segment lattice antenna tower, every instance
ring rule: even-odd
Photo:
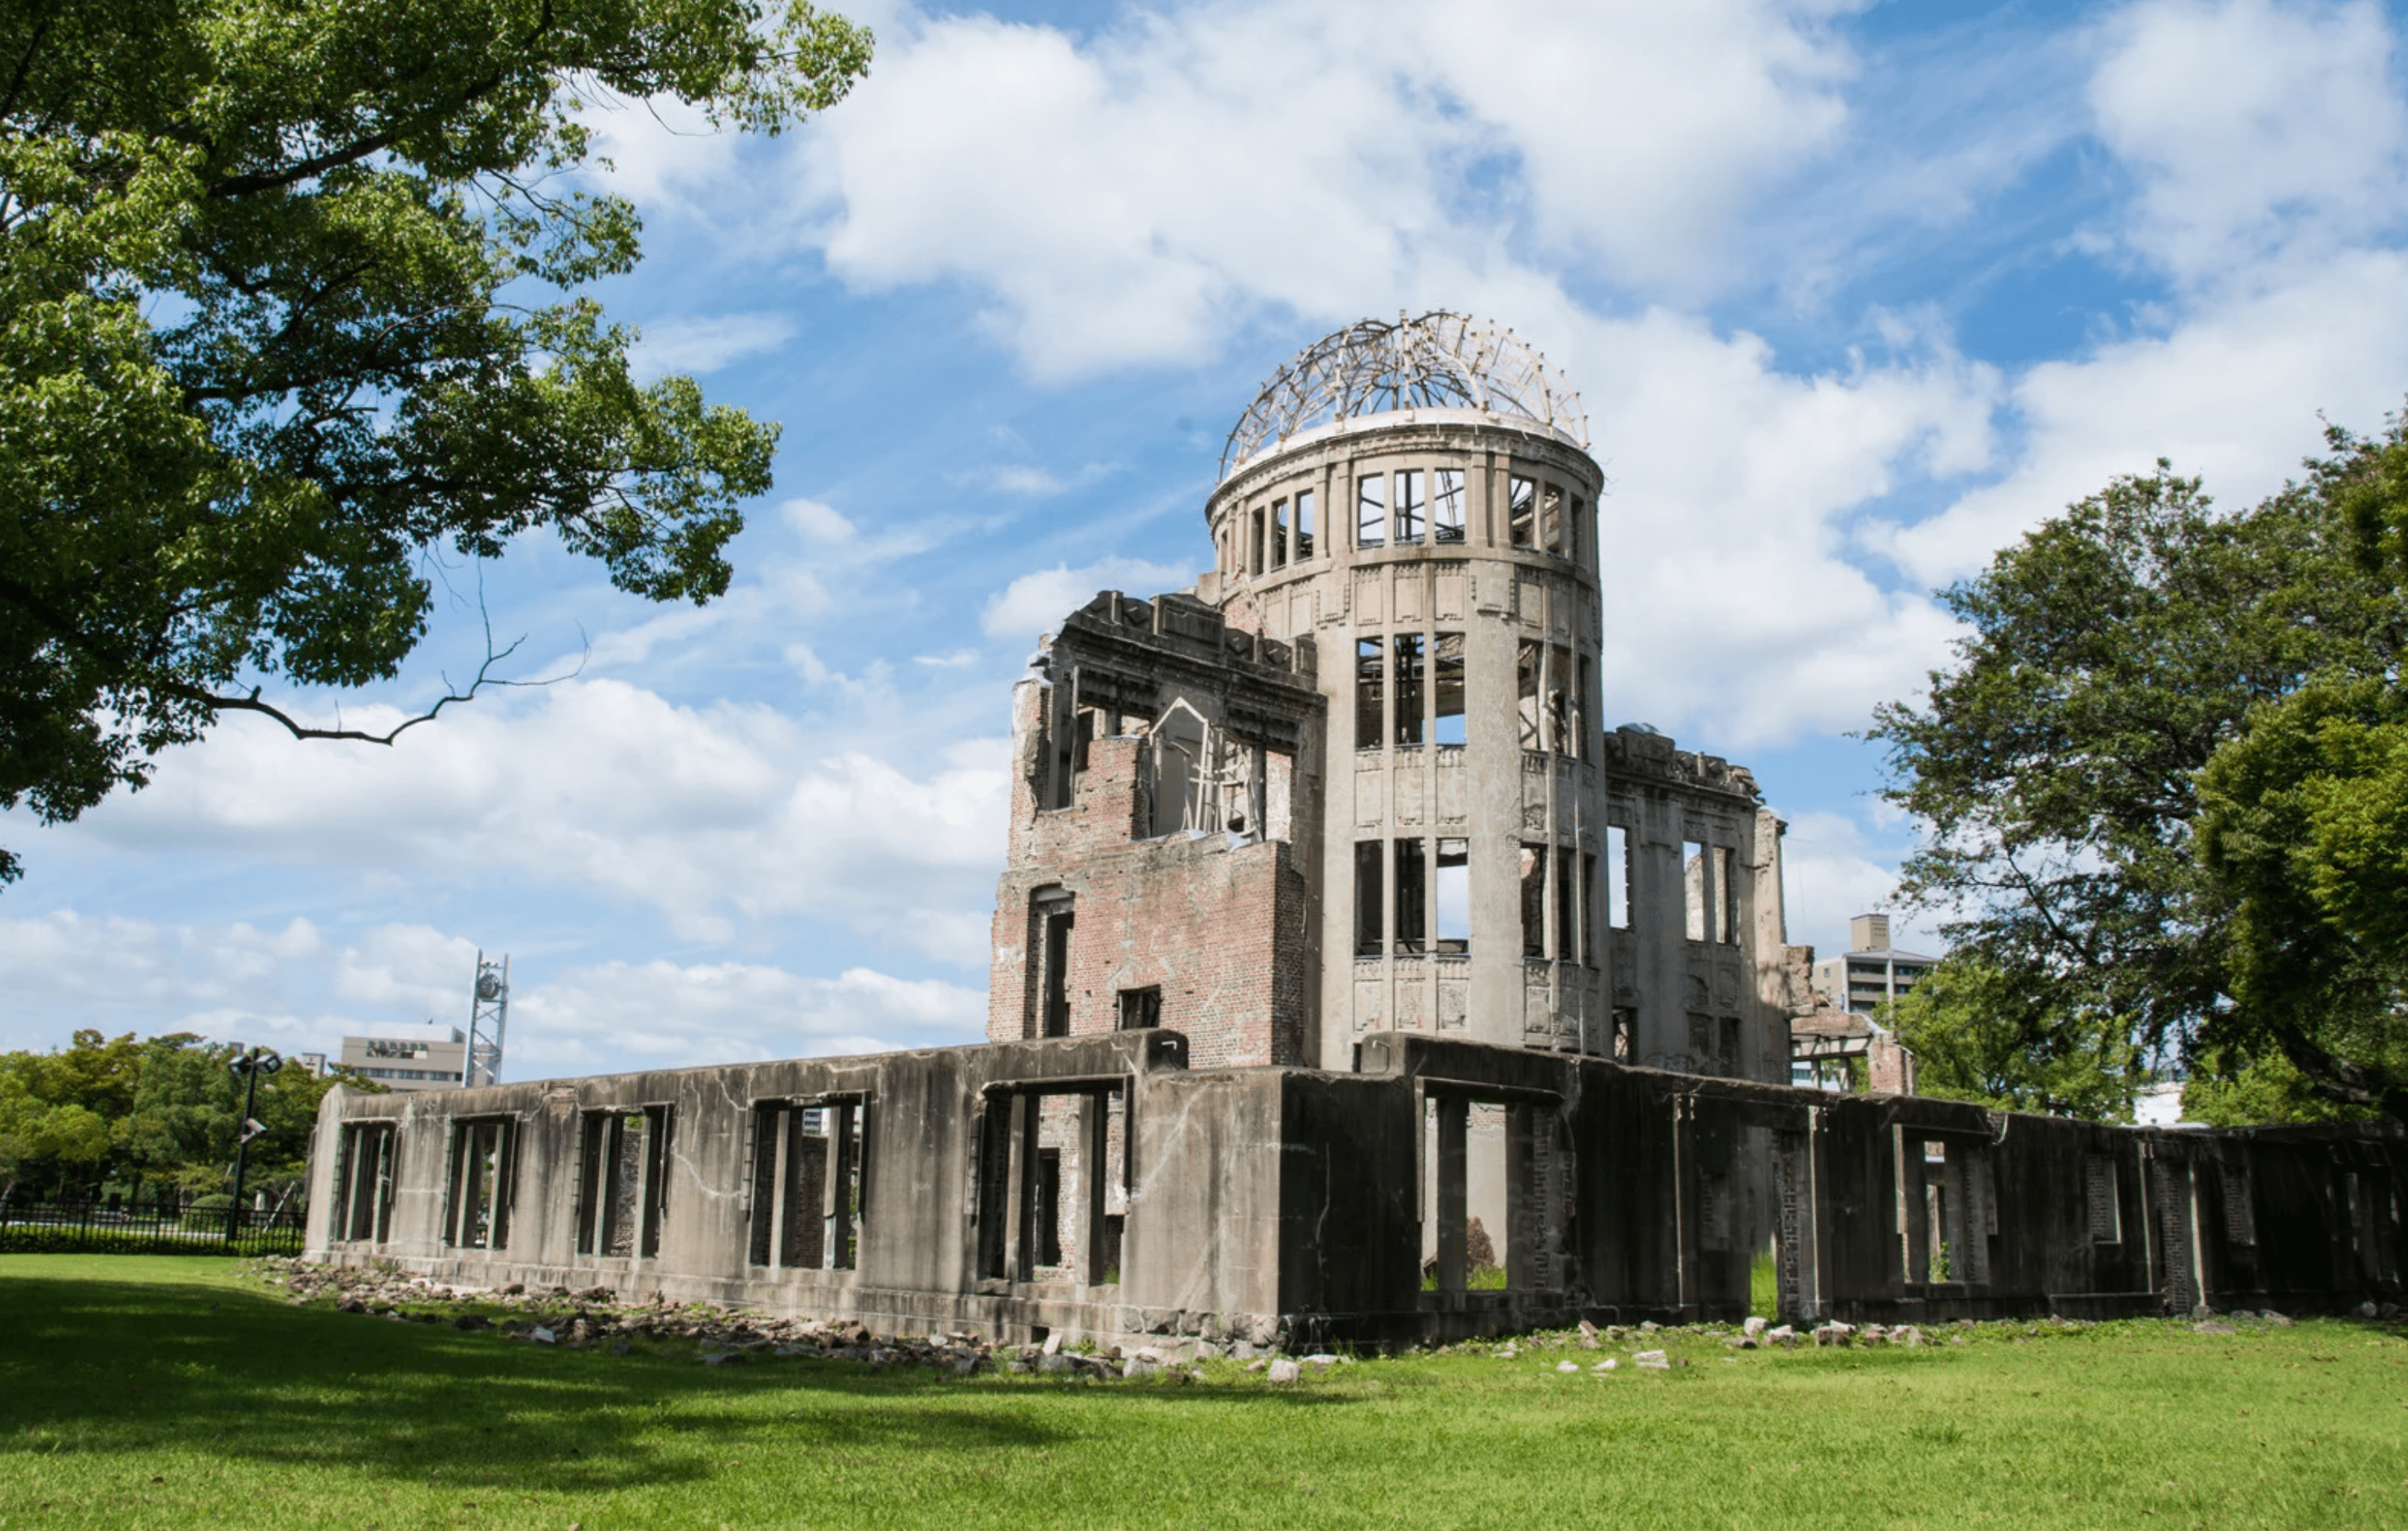
[[[471,1022],[463,1083],[470,1087],[498,1083],[503,1060],[509,983],[509,958],[506,952],[497,963],[487,959],[480,950],[472,993]]]

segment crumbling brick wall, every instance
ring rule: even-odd
[[[989,1039],[1016,1040],[1042,1033],[1040,935],[1031,910],[1039,893],[1060,890],[1073,912],[1064,984],[1069,1036],[1109,1033],[1120,1025],[1122,992],[1157,987],[1161,993],[1159,1023],[1189,1037],[1192,1067],[1293,1065],[1302,1062],[1312,986],[1306,882],[1291,846],[1217,833],[1139,840],[1140,740],[1123,737],[1093,740],[1070,807],[1040,811],[1030,781],[1037,761],[1040,689],[1030,682],[1015,697],[1015,738],[1020,743],[1009,868],[1000,882],[993,929]]]

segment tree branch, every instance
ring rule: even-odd
[[[222,696],[196,687],[173,687],[179,694],[217,710],[236,710],[259,713],[282,725],[296,739],[341,740],[392,746],[407,731],[435,720],[449,704],[468,702],[486,687],[536,688],[555,684],[580,675],[586,657],[590,656],[590,641],[574,667],[563,674],[533,681],[495,678],[491,673],[495,665],[510,657],[524,641],[523,636],[497,651],[493,647],[489,621],[487,624],[487,654],[468,687],[451,691],[427,708],[381,734],[339,726],[325,728],[304,724],[276,706],[260,700],[257,685],[245,696]]]

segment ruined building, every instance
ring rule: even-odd
[[[2186,1310],[2201,1303],[2313,1309],[2401,1291],[2402,1140],[2386,1128],[2170,1133],[2013,1115],[1883,1091],[1846,1096],[1787,1083],[1806,954],[1784,943],[1779,826],[1746,772],[1640,726],[1600,727],[1599,473],[1570,387],[1510,334],[1444,313],[1340,331],[1281,369],[1238,423],[1203,510],[1216,559],[1189,591],[1102,594],[1063,620],[1012,694],[1013,797],[995,920],[987,1044],[850,1059],[788,1061],[369,1098],[337,1089],[321,1112],[310,1248],[332,1260],[392,1259],[451,1281],[595,1285],[863,1319],[876,1326],[1269,1342],[1423,1339],[1573,1319],[1738,1315],[1757,1257],[1771,1254],[1784,1316],[1928,1317]]]

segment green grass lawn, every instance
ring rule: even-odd
[[[1592,1374],[1600,1353],[1529,1343],[1506,1361],[1489,1348],[1341,1366],[1279,1391],[1223,1362],[1201,1385],[885,1372],[810,1360],[706,1368],[690,1358],[552,1350],[478,1333],[298,1308],[229,1262],[194,1258],[0,1255],[0,1527],[309,1526],[717,1527],[1398,1525],[2398,1527],[2408,1524],[2408,1340],[2353,1322],[2202,1336],[2185,1324],[1980,1327],[1960,1347],[1729,1352],[1709,1338],[1672,1338],[1680,1370]]]

